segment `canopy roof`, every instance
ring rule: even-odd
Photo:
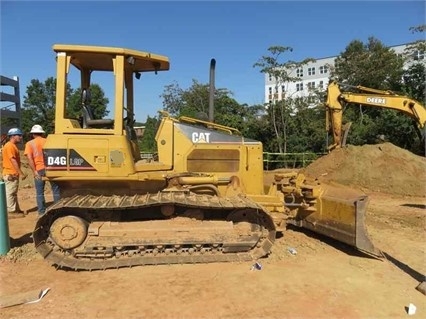
[[[75,45],[55,44],[52,49],[58,53],[64,52],[71,57],[71,64],[72,64],[79,69],[85,69],[103,71],[113,71],[113,58],[116,56],[123,55],[131,67],[133,72],[139,72],[160,71],[169,69],[169,60],[167,57],[146,52],[129,49],[113,47],[92,46],[80,45]]]

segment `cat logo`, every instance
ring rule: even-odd
[[[195,143],[210,143],[210,134],[212,133],[197,132],[193,132],[192,135],[192,142]]]

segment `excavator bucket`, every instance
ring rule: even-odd
[[[297,223],[305,228],[355,247],[360,251],[377,256],[382,256],[381,252],[374,246],[369,237],[365,225],[365,219],[366,209],[368,202],[368,197],[359,191],[341,186],[333,185],[327,185],[321,184],[321,194],[317,197],[315,211],[307,214],[301,213],[298,218],[304,218]]]

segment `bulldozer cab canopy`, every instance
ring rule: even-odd
[[[113,71],[114,69],[112,58],[119,55],[124,55],[133,72],[138,72],[161,71],[169,69],[169,61],[167,57],[146,52],[122,48],[112,47],[73,45],[54,44],[53,49],[56,53],[63,52],[71,56],[71,64],[81,70],[84,69],[99,71]]]
[[[121,137],[124,133],[124,128],[130,129],[134,122],[134,94],[133,75],[138,80],[143,72],[153,72],[169,70],[169,61],[167,57],[137,50],[113,47],[81,45],[55,44],[52,49],[56,52],[57,75],[56,80],[55,134],[86,134],[89,129],[91,134],[108,135],[114,134]],[[90,104],[89,91],[92,80],[102,87],[111,88],[112,102],[111,108],[112,114],[111,119],[102,119],[96,118]],[[83,116],[79,118],[71,117],[67,96],[67,88],[68,80],[74,81],[82,91],[81,103]]]

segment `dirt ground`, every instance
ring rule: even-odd
[[[253,262],[182,265],[147,266],[104,271],[84,272],[57,270],[48,264],[35,252],[30,236],[36,220],[34,189],[27,186],[21,189],[19,194],[21,205],[30,212],[25,218],[8,220],[12,250],[0,260],[0,296],[50,287],[49,292],[40,302],[0,309],[0,318],[232,318],[402,318],[408,316],[406,307],[411,303],[417,307],[415,318],[426,318],[426,296],[415,289],[426,273],[425,217],[426,213],[425,181],[426,163],[424,158],[414,156],[390,144],[376,146],[353,147],[335,151],[319,160],[306,169],[305,173],[326,181],[344,180],[349,184],[363,189],[369,196],[370,202],[366,219],[367,228],[373,243],[385,254],[383,259],[372,258],[357,252],[349,247],[308,231],[290,228],[276,242],[269,256],[259,260],[262,270],[251,270]],[[289,253],[292,247],[297,254]],[[53,199],[48,191],[48,200]]]

